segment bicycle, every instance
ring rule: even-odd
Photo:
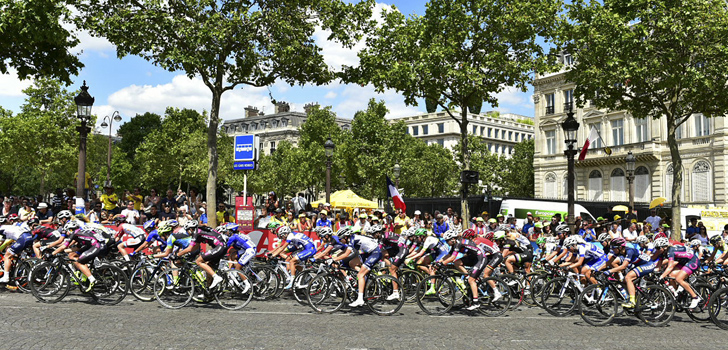
[[[122,301],[129,291],[128,279],[122,270],[113,265],[101,263],[97,260],[89,267],[96,280],[95,285],[89,293],[85,292],[90,282],[71,264],[73,260],[67,257],[57,257],[51,261],[39,263],[30,271],[29,282],[31,293],[40,301],[46,303],[55,303],[66,297],[70,290],[72,282],[77,284],[82,294],[88,294],[92,299],[100,304],[109,305],[115,305]]]
[[[26,293],[31,292],[28,281],[29,274],[33,267],[43,260],[31,256],[32,250],[32,246],[22,251],[20,255],[15,261],[9,273],[10,277],[9,276],[10,281],[6,285],[7,289],[16,290]],[[0,271],[4,271],[6,260],[2,257],[0,257]]]
[[[419,284],[417,289],[416,298],[419,307],[426,313],[430,315],[441,315],[450,311],[458,300],[461,300],[466,307],[472,304],[472,292],[464,274],[456,270],[445,268],[439,268],[434,275],[425,277]],[[505,313],[510,307],[512,299],[510,289],[504,281],[497,277],[488,277],[486,278],[478,278],[476,282],[481,306],[478,311],[487,316],[499,316]],[[499,300],[493,301],[497,291],[502,295]],[[491,282],[495,284],[495,288],[491,286]]]
[[[688,291],[678,285],[678,289],[676,290],[670,286],[666,288],[673,294],[675,300],[676,310],[678,312],[684,311],[693,321],[700,322],[706,322],[710,321],[710,315],[708,311],[708,304],[711,296],[715,290],[710,284],[703,282],[699,279],[695,279],[696,282],[687,281],[689,285],[701,300],[696,307],[692,309],[689,307],[692,301],[692,297]],[[665,279],[668,280],[674,280],[673,276]]]
[[[169,264],[169,259],[149,260],[142,258],[139,264],[132,272],[130,278],[130,289],[133,295],[138,299],[142,301],[150,301],[154,300],[153,282],[158,274]]]
[[[583,275],[568,271],[564,277],[557,277],[552,279],[545,284],[540,292],[541,296],[541,306],[550,314],[557,317],[565,317],[572,313],[578,305],[578,297],[584,289],[580,279]]]
[[[345,274],[342,269],[331,266],[324,266],[325,271],[317,275],[309,284],[306,295],[309,306],[318,313],[331,313],[339,310],[347,301],[352,302],[357,298],[358,284],[356,276],[351,275],[357,272],[350,270]],[[405,299],[401,293],[395,300],[387,300],[393,292],[394,283],[401,285],[401,281],[390,275],[376,275],[371,271],[367,274],[364,292],[365,305],[374,313],[381,316],[388,316],[396,313],[403,306]]]
[[[579,296],[578,302],[580,314],[583,320],[593,326],[604,326],[610,324],[616,316],[623,312],[629,315],[635,316],[650,326],[657,327],[668,325],[675,313],[675,301],[672,294],[668,289],[658,285],[648,283],[642,278],[635,279],[635,307],[631,309],[621,309],[621,302],[629,302],[629,297],[624,286],[616,279],[599,274],[595,276],[599,283],[587,286]]]

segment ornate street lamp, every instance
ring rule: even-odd
[[[86,145],[87,136],[91,129],[87,125],[92,116],[91,112],[95,99],[88,92],[88,88],[84,79],[81,91],[74,99],[77,109],[77,117],[82,124],[76,128],[80,135],[79,152],[79,160],[77,181],[76,188],[76,214],[85,212],[85,205],[84,201],[88,198],[85,189]]]
[[[326,165],[326,203],[330,203],[331,182],[330,178],[331,170],[331,159],[335,146],[329,135],[327,140],[324,144],[325,153],[327,158]]]
[[[105,116],[100,127],[103,128],[109,127],[108,141],[107,164],[107,170],[106,183],[110,185],[110,170],[111,164],[112,144],[111,135],[113,123],[115,121],[119,123],[122,119],[118,111],[114,111],[112,116]]]
[[[634,184],[635,174],[636,158],[630,150],[625,159],[626,165],[627,177],[629,188],[629,203],[630,207],[634,212]]]
[[[401,168],[398,162],[394,164],[393,171],[393,175],[395,179],[395,184],[398,189],[399,187],[399,179],[401,172]]]
[[[575,176],[574,159],[577,152],[576,146],[579,124],[574,117],[574,112],[570,109],[564,122],[562,122],[562,127],[564,131],[566,147],[565,152],[568,164],[567,171],[568,180],[567,181],[567,186],[568,196],[567,194],[568,209],[567,224],[572,225],[574,224],[574,210],[575,200],[574,196],[575,188]]]

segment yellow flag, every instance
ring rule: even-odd
[[[612,152],[611,148],[607,147],[606,148],[605,146],[604,151],[607,155],[611,156]]]

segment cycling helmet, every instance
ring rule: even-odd
[[[178,227],[179,226],[179,222],[176,220],[170,220],[168,221],[167,221],[172,228]]]
[[[351,236],[353,232],[349,226],[346,226],[341,228],[337,231],[336,235],[341,238],[347,238]]]
[[[720,235],[716,235],[712,237],[711,237],[709,241],[711,245],[716,246],[716,245],[720,245],[723,241],[722,237]]]
[[[689,242],[690,247],[694,247],[693,248],[701,246],[701,241],[698,239],[694,239]]]
[[[402,236],[405,237],[410,237],[414,235],[416,230],[418,230],[414,227],[412,227],[408,229],[402,231]]]
[[[654,239],[655,240],[659,239],[660,238],[666,238],[667,240],[667,235],[663,232],[659,232],[655,234]]]
[[[570,229],[568,225],[564,223],[560,224],[555,228],[555,231],[557,234],[568,233],[570,232]]]
[[[426,236],[428,235],[428,231],[426,229],[420,228],[421,229],[417,229],[414,234],[416,236]]]
[[[220,225],[214,229],[215,232],[221,234],[221,235],[225,235],[228,233],[228,229],[227,228],[225,225]],[[187,226],[187,225],[188,224],[184,225]]]
[[[0,216],[0,224],[4,224],[7,220],[8,219],[4,216]]]
[[[496,231],[495,233],[494,231],[493,237],[495,240],[499,240],[505,238],[506,234],[506,232],[504,231]]]
[[[68,210],[61,210],[56,217],[59,219],[69,219],[73,217],[73,214]]]
[[[579,244],[583,244],[586,243],[586,242],[582,236],[574,234],[575,235],[571,235],[574,236]]]
[[[654,243],[655,248],[661,248],[668,247],[669,245],[669,240],[665,237],[660,237],[655,240]]]
[[[618,237],[610,241],[610,247],[614,248],[621,247],[626,247],[626,241],[624,238]]]
[[[14,213],[12,214],[10,214],[7,219],[10,221],[15,221],[19,219],[18,215]]]
[[[494,236],[493,232],[489,232],[484,235],[484,239],[492,241],[494,240]]]
[[[645,244],[649,243],[649,238],[646,236],[638,236],[636,240],[634,241],[638,244]]]
[[[122,214],[118,214],[120,215],[115,216],[113,220],[114,222],[121,223],[125,222],[127,218],[126,215]]]
[[[159,234],[164,234],[172,231],[173,229],[173,228],[169,223],[168,221],[161,222],[157,230]]]
[[[611,241],[611,236],[610,234],[605,232],[605,233],[600,234],[598,238],[598,241],[601,243],[607,242]]]
[[[371,225],[366,231],[367,234],[371,235],[381,232],[379,231],[383,231],[383,227],[382,226],[377,224],[378,225]]]
[[[27,225],[30,226],[34,225],[38,225],[40,222],[39,218],[35,217],[32,217],[27,221]]]
[[[318,228],[317,233],[319,236],[329,236],[333,235],[333,230],[331,229],[332,228],[327,226],[323,226]]]
[[[285,226],[281,226],[276,230],[276,234],[279,238],[284,237],[288,235],[292,232],[290,228],[290,227],[283,225]]]
[[[229,232],[234,233],[238,233],[240,228],[240,227],[238,224],[231,222],[232,223],[228,223],[225,225]]]
[[[477,236],[475,231],[471,229],[466,229],[468,230],[463,231],[462,236],[464,238],[471,239]]]
[[[272,230],[278,229],[277,228],[281,225],[277,222],[270,222],[267,227],[267,229]]]
[[[452,229],[448,230],[442,234],[442,238],[446,241],[457,237],[457,235],[458,235],[456,231]]]
[[[536,241],[537,245],[538,245],[546,243],[547,239],[543,237],[539,237]]]
[[[79,221],[73,220],[69,220],[64,226],[64,228],[66,231],[73,232],[81,227],[80,226],[78,222]]]
[[[155,220],[148,220],[143,224],[143,228],[148,231],[149,231],[155,228],[156,227],[156,223]]]
[[[197,220],[190,220],[186,222],[183,227],[186,230],[190,230],[195,229],[197,228],[199,224]]]
[[[564,241],[563,245],[567,248],[574,246],[578,244],[578,241],[576,236],[568,236]]]

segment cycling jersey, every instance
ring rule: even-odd
[[[213,247],[224,246],[227,240],[224,236],[212,229],[208,227],[200,227],[193,235],[190,242],[192,246],[203,243]]]
[[[75,242],[79,247],[79,251],[81,251],[92,248],[101,248],[102,244],[96,237],[95,231],[87,230],[78,230],[72,234],[65,243],[65,247],[69,246]]]
[[[40,226],[33,230],[32,233],[35,237],[35,239],[50,240],[57,240],[65,236],[61,234],[58,230],[55,230],[51,228],[43,226]]]
[[[594,244],[590,243],[579,243],[578,246],[578,257],[583,258],[587,261],[591,261],[593,260],[606,258],[606,255],[603,250]]]
[[[287,249],[290,251],[307,248],[305,247],[308,245],[315,247],[313,240],[305,234],[293,231],[285,238],[288,245]]]
[[[0,235],[4,235],[6,239],[17,241],[20,236],[25,233],[29,231],[20,226],[8,225],[2,225],[4,226],[0,226]]]
[[[183,249],[187,248],[190,244],[192,239],[186,232],[182,232],[178,233],[174,233],[170,234],[166,242],[166,250],[171,250],[175,247],[180,248],[178,249]]]
[[[502,244],[501,246],[503,250],[508,250],[512,252],[519,253],[519,254],[525,252],[525,249],[519,244],[514,240],[509,239],[505,239]]]
[[[452,246],[451,253],[449,254],[462,253],[463,255],[484,256],[486,255],[481,248],[475,242],[468,239],[460,239],[456,244]]]
[[[450,249],[449,245],[438,238],[434,236],[428,236],[423,243],[422,248],[428,254],[447,255]]]
[[[254,249],[255,246],[248,236],[243,234],[235,234],[228,239],[227,246],[230,247],[234,247],[234,249],[239,250]]]
[[[145,240],[146,236],[145,231],[141,228],[131,224],[126,223],[122,223],[117,227],[116,232],[115,238],[117,239],[123,235],[127,235],[141,241]]]
[[[672,261],[675,260],[679,263],[683,265],[693,259],[694,255],[687,247],[680,245],[676,245],[678,246],[673,246],[668,249],[667,256],[668,261]]]
[[[152,242],[156,241],[160,243],[160,249],[164,251],[167,245],[167,240],[160,236],[157,230],[157,228],[149,233],[146,239],[146,242],[151,244]]]
[[[494,242],[481,237],[475,237],[473,240],[483,252],[485,255],[489,255],[493,254],[500,253],[500,249],[496,243]]]
[[[624,254],[618,255],[610,252],[609,257],[616,256],[621,258],[629,262],[632,266],[640,265],[646,263],[650,261],[651,256],[642,254],[640,250],[630,247],[626,247]]]
[[[332,246],[332,253],[338,251],[345,251],[347,248],[349,246],[341,242],[338,236],[334,235],[332,235],[330,241],[324,247],[324,249],[329,248],[327,247]]]
[[[374,239],[370,237],[362,235],[355,234],[351,236],[349,246],[354,250],[358,250],[360,254],[373,253],[375,250],[379,250],[379,246],[378,242]]]

